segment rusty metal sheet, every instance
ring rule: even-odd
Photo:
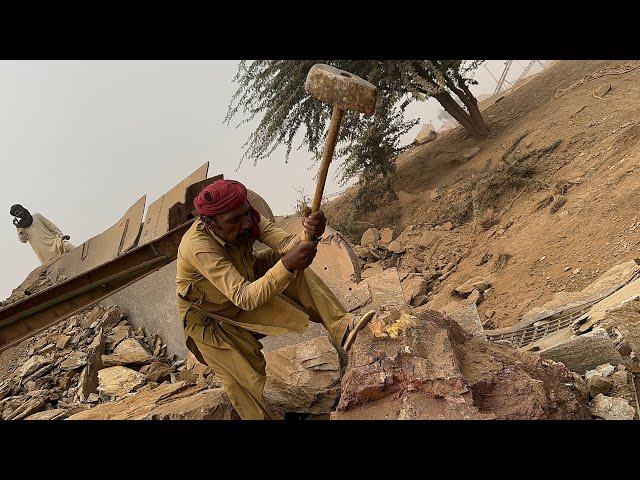
[[[143,245],[150,242],[166,233],[170,230],[170,224],[169,215],[171,208],[178,203],[186,204],[187,190],[192,184],[206,179],[208,174],[209,162],[207,162],[149,206],[142,229],[138,245]]]
[[[193,204],[194,200],[205,187],[214,182],[220,179],[223,179],[223,175],[221,174],[202,180],[190,185],[186,189],[185,199],[184,203],[179,202],[170,207],[168,214],[169,229],[172,229],[191,219],[195,218],[196,214],[195,213]]]
[[[171,229],[195,217],[193,202],[202,189],[216,181],[225,177],[221,174],[200,181],[189,186],[186,190],[186,198],[184,203],[177,203],[172,206],[169,211],[169,228]],[[248,189],[246,194],[251,205],[259,211],[261,215],[274,222],[276,221],[272,211],[266,201],[258,194]]]
[[[116,258],[86,272],[27,297],[0,310],[0,352],[41,331],[71,315],[98,302],[148,275],[174,260],[182,237],[192,223],[190,221],[148,244],[134,248]]]
[[[141,226],[146,199],[145,195],[131,206],[120,220],[102,233],[86,241],[74,249],[60,257],[47,268],[47,278],[50,284],[55,284],[74,277],[112,260],[135,246]]]
[[[275,223],[276,220],[271,209],[265,200],[259,195],[251,190],[247,189],[247,195],[249,203],[263,216],[271,221]]]
[[[361,273],[357,257],[347,239],[327,224],[322,240],[318,245],[317,254],[310,268],[324,281],[344,306],[348,303],[349,294],[356,289],[361,279]],[[303,230],[300,216],[289,216],[275,222],[276,226],[290,233],[299,233]]]

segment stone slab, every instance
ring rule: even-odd
[[[570,370],[583,375],[587,370],[591,370],[602,364],[609,363],[615,365],[624,363],[623,359],[604,329],[597,329],[586,334],[571,338],[564,342],[541,351],[540,352],[541,357],[550,359],[562,363]]]

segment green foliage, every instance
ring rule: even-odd
[[[341,181],[344,185],[350,178],[359,177],[361,184],[371,184],[381,177],[386,179],[385,184],[395,199],[395,194],[391,186],[391,180],[395,172],[394,157],[404,149],[399,147],[400,137],[417,124],[417,120],[411,121],[405,121],[399,108],[394,109],[383,102],[378,102],[381,104],[371,119],[363,119],[358,127],[358,138],[350,144],[346,144],[338,150],[337,155],[341,160]]]
[[[239,124],[253,121],[258,115],[262,115],[257,126],[245,143],[241,162],[250,158],[254,163],[270,156],[278,146],[285,145],[287,161],[297,139],[301,139],[297,149],[305,147],[317,160],[321,156],[331,113],[331,107],[309,96],[303,89],[308,70],[316,63],[325,63],[351,72],[369,81],[379,89],[375,115],[367,119],[354,112],[345,112],[335,155],[340,162],[341,182],[359,176],[361,184],[368,184],[379,177],[391,178],[395,170],[393,157],[403,149],[400,145],[400,137],[417,124],[418,120],[408,121],[403,116],[405,108],[413,101],[425,100],[433,95],[455,94],[465,98],[467,86],[474,83],[471,74],[482,61],[464,62],[456,60],[260,60],[241,62],[234,80],[238,87],[230,103],[225,122],[230,123],[238,114],[244,118]],[[472,96],[462,103],[476,102]]]

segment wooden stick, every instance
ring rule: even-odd
[[[328,171],[333,155],[338,136],[340,126],[343,116],[344,111],[338,107],[334,107],[332,113],[327,139],[319,172],[314,196],[311,209],[311,214],[316,213],[320,208]],[[305,230],[304,233],[304,239],[307,241],[313,241],[312,235]],[[302,275],[303,270],[299,270],[296,275],[298,276]]]
[[[320,168],[315,192],[311,209],[312,214],[317,212],[320,208],[329,167],[332,159],[344,111],[336,106],[333,110],[331,119],[326,143]],[[309,232],[305,231],[305,240],[309,241],[313,240],[312,236]]]

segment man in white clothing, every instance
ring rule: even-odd
[[[17,204],[11,207],[10,214],[15,217],[13,221],[14,226],[16,226],[19,240],[23,243],[29,242],[40,262],[45,264],[71,250],[75,247],[69,242],[70,236],[63,234],[57,226],[39,213],[34,213],[32,216],[29,211],[21,205]]]

